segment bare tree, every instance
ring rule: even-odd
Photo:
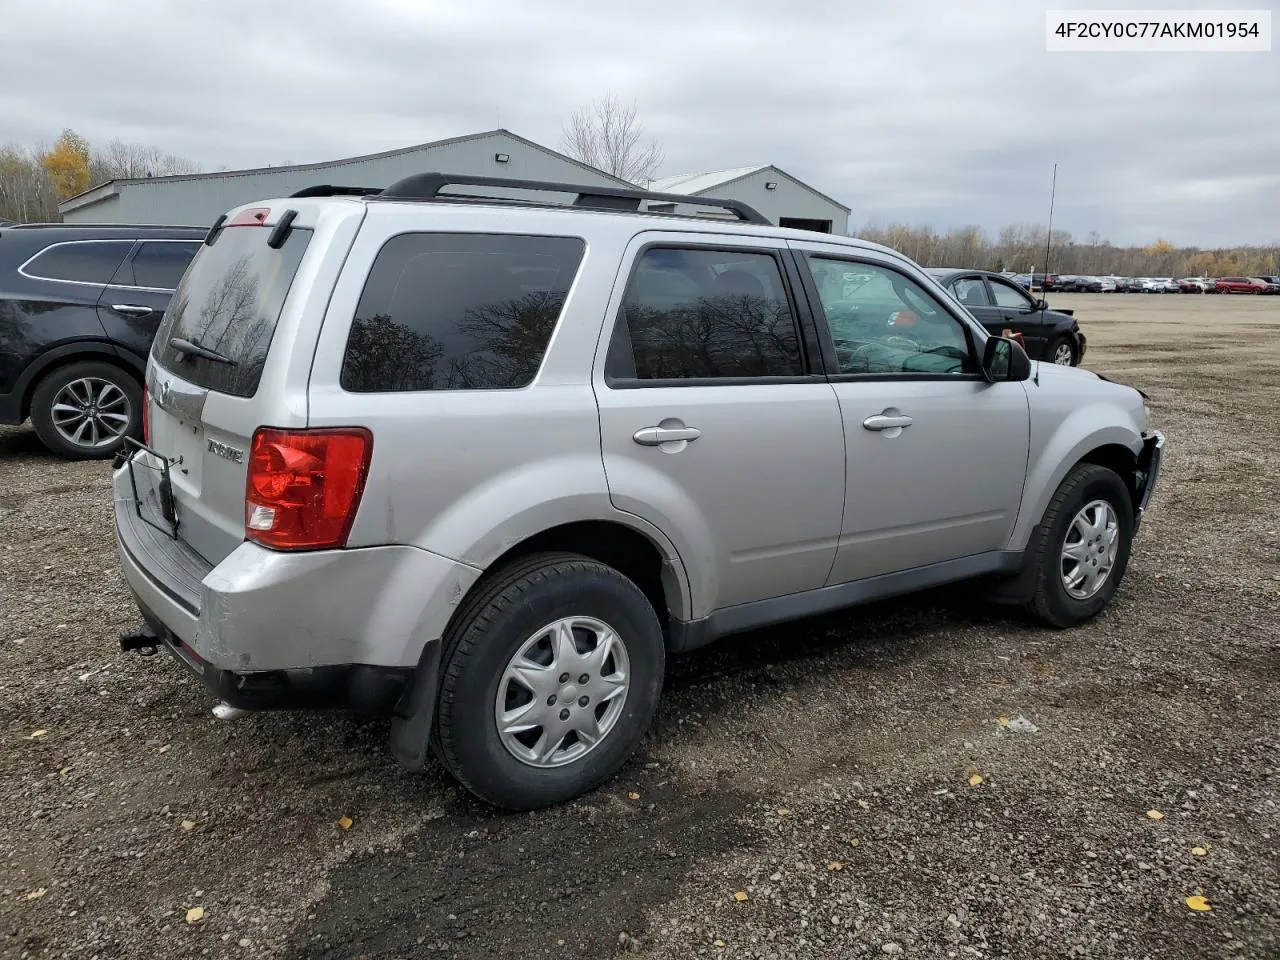
[[[89,161],[94,185],[116,179],[129,179],[192,173],[200,172],[200,166],[185,158],[164,152],[157,147],[125,142],[116,139],[107,144],[105,148],[94,150]]]
[[[562,129],[561,147],[570,156],[619,178],[636,183],[651,180],[664,159],[663,151],[657,141],[651,138],[646,139],[643,126],[639,123],[636,103],[624,104],[614,95],[607,95],[576,110]]]

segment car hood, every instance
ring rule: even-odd
[[[1094,371],[1078,367],[1071,367],[1038,361],[1034,364],[1033,377],[1037,382],[1047,386],[1060,385],[1070,388],[1074,384],[1081,384],[1086,382],[1099,380],[1110,383],[1114,383],[1134,390],[1145,400],[1150,398],[1143,390],[1130,384],[1121,383]]]

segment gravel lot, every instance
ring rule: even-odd
[[[977,603],[960,588],[731,639],[674,663],[658,724],[637,759],[613,782],[576,804],[524,816],[497,815],[465,798],[434,765],[421,777],[398,772],[385,747],[386,724],[344,716],[265,714],[227,725],[210,718],[211,698],[164,656],[145,660],[116,652],[115,634],[135,621],[111,548],[107,465],[55,462],[27,428],[0,430],[0,934],[3,957],[514,957],[599,958],[621,953],[655,957],[1280,957],[1280,506],[1280,298],[1056,296],[1077,309],[1091,342],[1086,365],[1150,392],[1154,419],[1171,439],[1164,475],[1118,601],[1093,625],[1049,633]],[[1205,896],[1210,912],[1189,910],[1190,896]]]

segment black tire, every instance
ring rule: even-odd
[[[32,394],[30,416],[33,427],[45,446],[60,457],[75,460],[111,458],[124,444],[123,435],[141,439],[142,427],[142,386],[132,374],[113,364],[101,361],[83,361],[56,368],[41,379]],[[127,405],[115,408],[124,412],[130,420],[120,436],[98,445],[74,442],[60,432],[54,421],[53,407],[55,400],[64,387],[82,380],[110,383],[124,395]]]
[[[1057,489],[1029,547],[1028,561],[1032,566],[1032,594],[1026,606],[1027,611],[1049,626],[1060,628],[1077,626],[1096,616],[1110,601],[1123,578],[1129,558],[1133,533],[1133,506],[1129,491],[1120,477],[1110,469],[1094,464],[1080,464],[1070,472]],[[1077,599],[1068,593],[1062,577],[1062,551],[1071,523],[1082,508],[1096,500],[1106,501],[1115,512],[1118,531],[1118,552],[1109,575],[1097,593],[1087,599]]]
[[[453,776],[476,797],[508,810],[530,810],[563,802],[592,789],[617,771],[637,747],[653,719],[661,693],[665,663],[665,645],[657,615],[642,590],[617,570],[584,556],[566,553],[546,553],[527,557],[494,574],[465,603],[444,636],[440,689],[432,735],[434,748]],[[592,750],[562,767],[535,767],[515,757],[502,742],[494,712],[499,683],[509,662],[525,642],[545,626],[569,616],[593,617],[609,625],[625,643],[630,676],[626,699],[613,726]]]
[[[1071,366],[1076,366],[1079,362],[1078,350],[1076,344],[1066,337],[1057,337],[1050,341],[1046,350],[1045,359],[1050,363],[1056,363],[1055,358],[1060,347],[1064,345],[1067,346],[1071,354]]]

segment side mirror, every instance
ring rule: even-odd
[[[1048,309],[1047,301],[1044,298],[1035,299],[1034,305],[1036,311],[1043,311]]]
[[[982,372],[985,379],[991,383],[1007,381],[1025,381],[1031,377],[1031,361],[1023,349],[1014,340],[998,337],[990,337],[985,342],[982,365]]]

